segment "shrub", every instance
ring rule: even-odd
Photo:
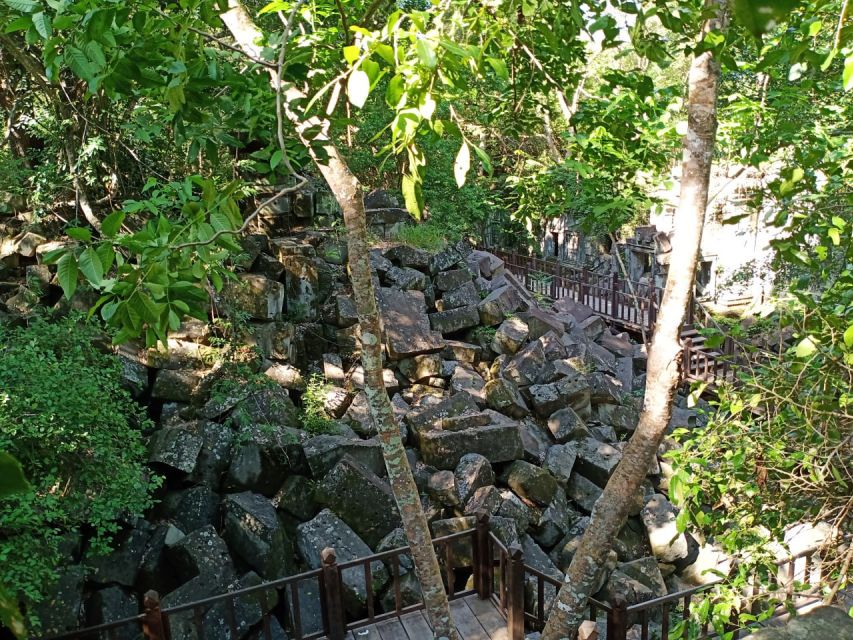
[[[324,406],[327,393],[331,387],[320,374],[313,374],[309,379],[306,389],[302,397],[303,408],[302,409],[301,420],[303,428],[310,433],[314,434],[329,433],[336,433],[338,429],[326,412]]]
[[[429,251],[438,251],[445,247],[448,241],[448,231],[437,224],[428,221],[420,224],[401,226],[396,233],[395,239],[403,243],[411,246]]]
[[[41,320],[26,328],[0,328],[0,448],[18,457],[32,485],[30,491],[0,500],[0,581],[26,602],[38,602],[64,560],[59,548],[63,535],[83,530],[90,537],[89,554],[106,553],[122,519],[141,513],[151,505],[150,493],[160,480],[147,475],[142,430],[150,426],[142,410],[121,386],[121,362],[97,349],[101,336],[96,327],[76,316],[52,323]]]

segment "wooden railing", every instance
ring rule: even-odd
[[[641,332],[647,337],[652,335],[663,293],[662,287],[620,278],[617,273],[603,274],[566,264],[554,259],[546,259],[490,248],[489,250],[504,261],[505,267],[532,292],[556,300],[567,298],[588,306],[597,314],[626,329]],[[701,329],[711,326],[710,316],[702,303],[691,297],[682,331],[683,358],[682,381],[711,383],[734,380],[733,366],[741,355],[732,339],[727,337],[719,349],[708,349],[696,339],[687,336],[693,334],[692,329]]]

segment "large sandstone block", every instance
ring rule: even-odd
[[[524,455],[517,425],[513,424],[494,424],[486,426],[453,431],[436,430],[424,431],[421,435],[421,453],[425,462],[439,469],[455,469],[462,457],[469,453],[478,453],[493,463],[506,462],[520,458]]]
[[[424,293],[417,291],[402,291],[386,288],[380,288],[378,297],[383,326],[383,335],[389,355],[393,360],[441,350],[445,344],[441,334],[431,329],[426,311]]]

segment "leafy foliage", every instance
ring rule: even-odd
[[[26,492],[0,498],[0,581],[27,602],[38,602],[64,561],[58,548],[64,535],[73,535],[83,526],[91,533],[92,553],[104,553],[123,520],[145,510],[151,504],[150,493],[160,480],[147,475],[144,464],[147,455],[141,433],[150,426],[144,414],[121,386],[121,363],[97,349],[104,339],[97,329],[77,316],[54,322],[39,321],[28,328],[0,328],[0,448],[15,456],[27,471],[32,486]]]

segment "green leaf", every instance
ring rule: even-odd
[[[795,349],[795,355],[799,358],[808,358],[816,352],[817,346],[813,339],[809,336],[799,342]]]
[[[838,229],[834,227],[830,227],[827,233],[829,237],[832,241],[835,246],[839,246],[841,241],[840,233]]]
[[[72,253],[68,252],[59,261],[57,267],[58,278],[64,294],[67,299],[71,298],[76,290],[78,277],[78,268],[76,258]]]
[[[35,0],[4,0],[5,4],[14,9],[23,13],[32,13],[42,6]]]
[[[404,197],[405,204],[408,211],[419,221],[422,214],[422,193],[420,189],[419,180],[409,174],[403,174],[401,187]]]
[[[427,40],[423,39],[418,39],[415,46],[416,52],[419,59],[422,64],[430,69],[434,69],[437,64],[437,55],[433,44]]]
[[[799,0],[734,0],[734,14],[736,19],[755,36],[759,37],[763,34],[775,28],[799,4]]]
[[[842,77],[842,84],[845,91],[853,90],[853,54],[845,59],[845,64]]]
[[[106,66],[106,58],[101,44],[94,40],[87,43],[85,47],[85,52],[89,59],[99,71]]]
[[[370,88],[370,80],[366,72],[360,69],[356,69],[350,74],[347,84],[347,93],[350,103],[359,108],[363,107],[369,94]]]
[[[96,287],[100,285],[103,280],[104,273],[102,264],[96,252],[92,247],[88,247],[81,254],[79,258],[79,266],[80,270],[89,282]]]
[[[90,229],[85,228],[73,227],[66,230],[66,234],[73,239],[84,242],[90,242],[92,237]]]
[[[84,52],[74,46],[68,46],[65,51],[65,59],[70,68],[76,75],[85,80],[90,80],[95,74],[95,69]]]
[[[843,335],[843,339],[845,344],[848,348],[853,348],[853,324],[851,324],[845,331]]]
[[[343,47],[343,54],[345,59],[347,63],[351,65],[355,63],[360,56],[360,48],[357,46],[351,45]]]
[[[0,451],[0,498],[4,498],[10,495],[29,491],[30,486],[25,477],[20,464],[17,459],[4,451]]]
[[[281,163],[283,156],[281,149],[276,149],[272,155],[270,159],[270,169],[275,170],[277,166]]]
[[[457,155],[454,164],[454,176],[458,187],[461,188],[465,184],[467,174],[470,168],[470,150],[467,143],[464,139]]]
[[[23,16],[20,16],[6,23],[3,27],[2,32],[5,33],[12,33],[18,31],[27,31],[32,25],[32,19],[28,14]]]
[[[487,61],[494,71],[497,77],[505,81],[509,80],[508,68],[504,60],[492,57],[488,57]]]
[[[46,40],[52,36],[53,30],[51,18],[43,12],[41,11],[32,15],[32,19],[33,25],[40,36]]]
[[[115,211],[107,216],[101,223],[101,234],[106,237],[114,237],[121,227],[126,214],[122,211]]]

